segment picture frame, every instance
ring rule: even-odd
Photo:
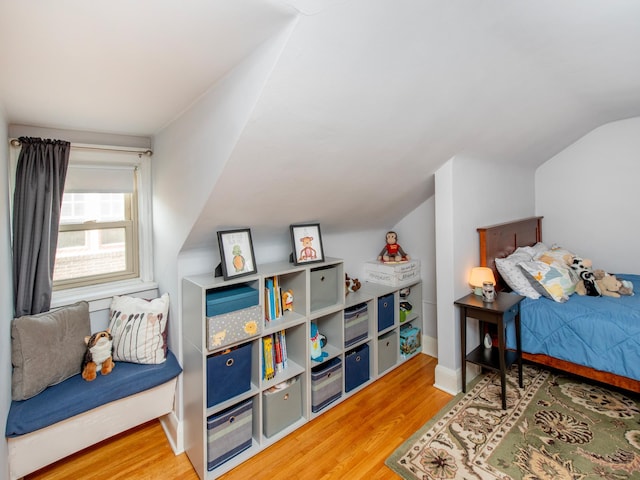
[[[290,230],[292,246],[292,262],[297,265],[320,262],[324,262],[324,254],[320,226],[319,222],[310,224],[302,224],[290,225]]]
[[[221,272],[224,280],[227,280],[257,273],[257,269],[252,241],[251,232],[249,228],[218,231],[217,234],[221,260]]]

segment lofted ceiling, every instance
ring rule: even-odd
[[[277,171],[277,180],[290,186],[275,202],[309,195],[308,205],[297,220],[314,219],[331,228],[383,228],[393,224],[433,194],[433,172],[454,155],[467,155],[497,162],[512,162],[534,168],[598,125],[640,114],[640,3],[635,0],[533,0],[514,2],[499,0],[206,0],[183,2],[161,0],[64,1],[0,0],[0,59],[4,68],[0,81],[0,104],[9,123],[154,137],[267,40],[296,22],[214,191],[186,243],[196,246],[219,224],[229,224],[237,218],[224,204],[232,204],[247,211],[243,224],[273,223],[273,206],[251,203],[223,180],[251,170],[245,186],[258,195],[265,190],[265,178]]]

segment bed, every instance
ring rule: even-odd
[[[545,297],[537,299],[526,298],[521,304],[522,346],[524,360],[561,370],[633,392],[640,393],[640,275],[626,274],[615,274],[619,278],[632,281],[636,295],[617,298],[571,295],[564,304]],[[492,268],[497,282],[496,291],[505,292],[511,291],[497,268],[496,259],[503,259],[510,256],[520,247],[534,247],[542,242],[542,217],[532,217],[506,223],[478,228],[480,251],[480,265]],[[507,330],[507,348],[515,348],[515,333]]]

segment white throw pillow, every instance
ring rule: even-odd
[[[113,296],[110,312],[110,330],[113,337],[113,357],[115,361],[121,361],[144,364],[157,364],[162,363],[166,360],[167,341],[166,334],[169,306],[169,296],[165,293],[159,298],[151,300],[125,296]]]
[[[496,258],[495,263],[500,274],[507,285],[515,292],[521,295],[534,299],[538,299],[541,295],[532,285],[518,265],[523,262],[530,262],[533,258],[527,249],[532,247],[520,247],[507,257],[503,258]]]

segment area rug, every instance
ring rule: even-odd
[[[577,378],[554,373],[529,365],[523,365],[524,389],[517,387],[517,368],[511,369],[508,375],[507,396],[507,409],[502,411],[500,378],[497,374],[485,374],[475,381],[466,394],[459,394],[450,403],[400,447],[386,461],[386,465],[403,478],[411,480],[452,479],[489,479],[566,480],[595,479],[620,480],[640,479],[640,399],[636,396],[585,383]]]

